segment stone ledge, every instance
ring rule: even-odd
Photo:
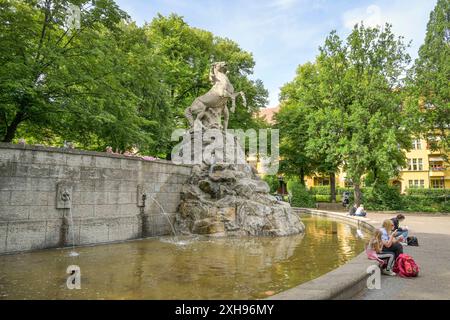
[[[350,299],[365,288],[367,279],[369,275],[366,271],[369,266],[378,264],[375,261],[369,260],[364,252],[363,252],[342,266],[319,277],[275,295],[268,298],[270,300],[329,300]],[[343,222],[351,224],[370,232],[374,231],[376,228],[365,220],[369,220],[365,218],[347,216],[346,214],[340,213],[309,209],[297,208],[293,208],[296,213],[307,213],[315,215],[330,217]]]
[[[101,157],[130,160],[135,161],[140,161],[146,163],[157,163],[177,166],[188,167],[188,168],[192,167],[191,165],[179,164],[175,164],[170,161],[161,159],[154,160],[150,161],[144,160],[137,156],[127,156],[119,154],[112,154],[104,152],[91,151],[76,149],[60,148],[44,146],[15,144],[0,142],[0,149],[26,150],[48,152],[69,154],[78,155],[85,155]]]

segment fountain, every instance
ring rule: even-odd
[[[179,208],[175,221],[176,228],[184,234],[200,234],[212,236],[285,236],[304,232],[304,226],[297,215],[293,213],[289,204],[278,200],[273,196],[269,194],[270,189],[267,183],[258,176],[256,170],[246,162],[244,150],[236,137],[227,130],[229,113],[227,103],[230,98],[232,103],[231,112],[235,110],[235,100],[238,95],[243,96],[245,106],[245,97],[242,92],[236,93],[227,76],[227,64],[223,62],[217,62],[212,65],[210,72],[210,79],[213,85],[210,91],[194,100],[192,105],[185,112],[191,127],[184,137],[173,158],[183,159],[186,163],[194,163],[191,175],[187,184],[183,186]],[[203,158],[196,162],[200,153]],[[223,126],[220,120],[224,117]],[[197,137],[201,137],[200,144]]]
[[[76,257],[80,255],[75,250],[75,238],[74,223],[72,209],[70,203],[70,193],[69,191],[65,189],[61,194],[61,199],[64,203],[64,207],[68,209],[69,215],[69,229],[71,230],[72,240],[72,250],[69,254],[70,257]]]
[[[165,217],[169,224],[170,225],[173,236],[176,237],[177,235],[173,225],[164,209],[159,202],[155,199],[153,195],[151,195],[150,199],[160,208],[161,212],[161,214]]]

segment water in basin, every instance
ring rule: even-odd
[[[211,239],[198,237],[173,239],[169,237],[139,240],[113,244],[76,248],[80,256],[74,257],[67,256],[71,248],[44,250],[35,252],[0,256],[0,299],[261,299],[280,292],[320,276],[345,263],[364,250],[365,240],[358,237],[356,228],[326,218],[310,216],[303,216],[301,220],[305,223],[306,231],[304,235],[274,238],[231,238]],[[66,270],[69,265],[78,265],[81,270],[81,290],[69,290],[66,285]]]

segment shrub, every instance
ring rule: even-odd
[[[410,189],[406,189],[407,195],[423,196],[432,197],[442,197],[446,195],[450,198],[450,192],[446,189],[435,189],[431,188],[427,189],[421,188],[408,188]]]
[[[307,189],[307,188],[297,181],[288,181],[287,187],[289,192],[292,196],[291,205],[294,207],[299,207],[312,208],[316,207],[316,204],[314,198],[311,194]]]
[[[330,195],[316,194],[315,197],[316,201],[319,202],[331,202],[331,197]]]
[[[331,191],[330,186],[317,186],[315,187],[311,187],[310,190],[311,194],[313,194],[318,202],[331,202]],[[342,194],[346,191],[353,193],[353,189],[348,188],[336,187],[336,202],[341,202],[342,200]]]
[[[406,195],[404,196],[403,197],[403,208],[405,211],[422,212],[437,212],[439,208],[436,205],[432,199],[427,197],[414,195]]]
[[[402,200],[399,189],[395,187],[384,184],[376,185],[371,188],[370,187],[364,188],[363,192],[364,196],[364,200],[363,204],[367,209],[376,210],[399,210],[403,208]]]
[[[330,195],[330,186],[315,186],[310,188],[311,193],[315,195]]]

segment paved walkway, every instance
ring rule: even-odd
[[[435,299],[450,299],[450,216],[437,216],[411,215],[405,214],[406,218],[402,225],[409,226],[410,234],[418,237],[420,247],[405,247],[404,252],[412,256],[418,264],[420,268],[419,278],[407,278],[382,276],[381,290],[367,290],[353,298],[360,300],[368,300],[385,299],[389,300],[408,299],[414,300]],[[392,214],[369,213],[366,221],[375,226],[381,226],[382,221],[392,217]]]

